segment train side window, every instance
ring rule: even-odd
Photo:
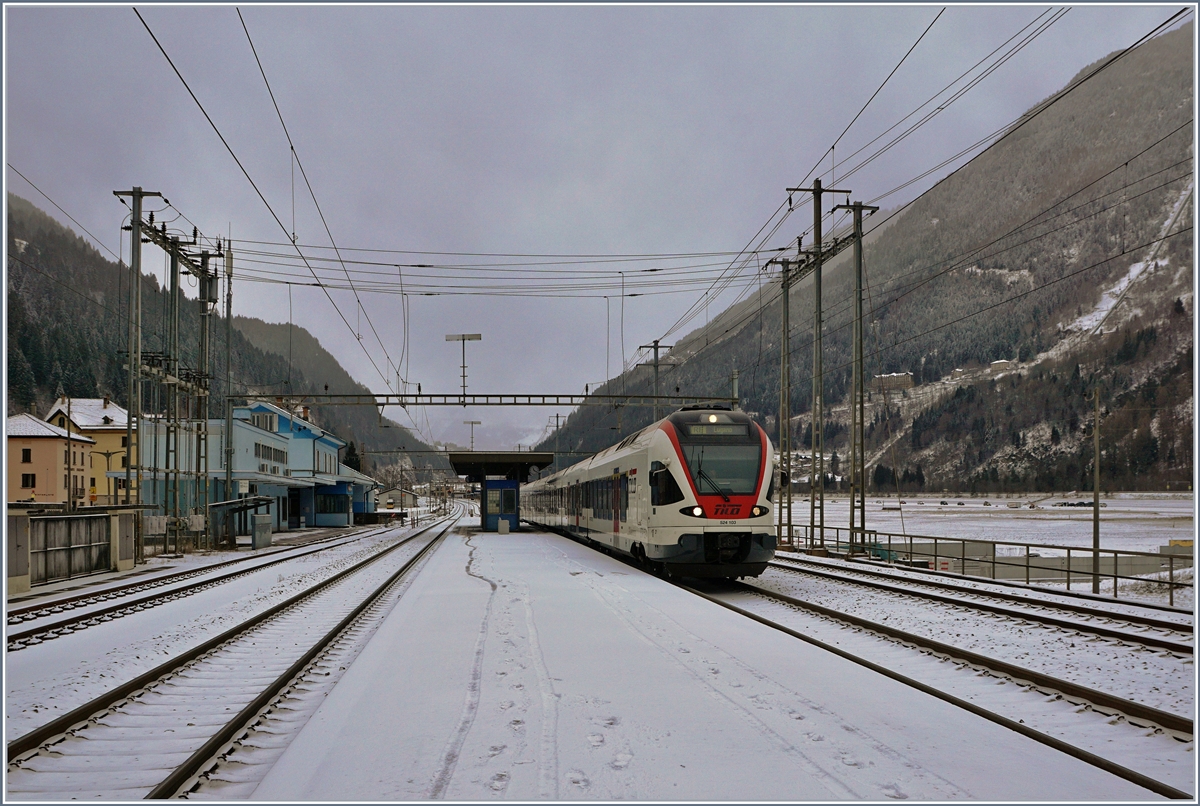
[[[770,479],[768,488],[765,496],[767,501],[773,501],[773,497],[775,477],[775,473],[772,472],[770,475]]]
[[[620,478],[620,489],[619,493],[620,497],[619,501],[620,513],[619,517],[622,522],[626,521],[627,517],[629,494],[629,477],[623,473]]]
[[[651,464],[649,484],[651,495],[651,502],[652,506],[666,505],[684,500],[684,495],[669,469],[661,462],[655,461]]]

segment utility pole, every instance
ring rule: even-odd
[[[113,191],[115,196],[130,196],[132,201],[130,229],[131,235],[130,269],[131,277],[130,288],[131,302],[127,358],[129,367],[128,380],[128,401],[126,439],[127,457],[125,503],[141,504],[142,484],[141,471],[143,459],[141,448],[142,366],[141,343],[141,253],[142,235],[141,230],[142,198],[148,196],[161,198],[162,193],[145,191],[138,185],[127,191]],[[144,536],[140,509],[135,520],[135,562],[144,562]],[[131,489],[136,489],[136,495],[131,502]],[[133,449],[136,444],[136,456]]]
[[[561,424],[560,422],[561,414],[556,412],[555,415],[555,448],[554,469],[556,473],[559,469],[558,464],[558,456],[560,445],[560,430]]]
[[[1099,438],[1100,428],[1099,383],[1094,386],[1094,411],[1093,434],[1094,463],[1093,496],[1093,548],[1092,591],[1095,595],[1100,592],[1099,572],[1100,542],[1100,526],[1099,522],[1100,496],[1100,442]],[[1114,597],[1117,592],[1116,566],[1114,557]]]
[[[779,473],[779,518],[777,524],[777,544],[794,546],[791,491],[791,456],[790,423],[791,416],[790,375],[790,341],[789,337],[790,291],[793,275],[793,267],[799,263],[788,258],[777,258],[767,263],[778,262],[781,267],[781,298],[782,302],[781,321],[781,347],[780,398],[778,422],[778,445],[781,459]],[[786,523],[786,542],[784,539]],[[801,245],[798,239],[797,248]]]
[[[673,345],[660,345],[660,340],[656,339],[649,345],[641,345],[639,349],[653,349],[654,357],[653,362],[640,363],[639,366],[653,366],[654,372],[654,380],[653,393],[656,397],[660,395],[659,376],[659,369],[660,365],[659,354],[660,349],[667,350],[672,349]],[[660,408],[656,400],[653,410],[654,421],[660,420]]]
[[[196,418],[197,422],[195,467],[197,496],[195,503],[197,513],[205,516],[205,527],[204,536],[205,548],[212,548],[213,539],[212,525],[208,519],[209,477],[208,438],[208,420],[210,413],[212,384],[211,359],[210,351],[212,317],[216,310],[218,302],[218,273],[210,267],[210,258],[221,257],[221,241],[218,237],[216,253],[201,250],[198,303],[201,324],[199,338],[198,365],[195,377],[196,389]]]
[[[823,376],[823,348],[822,341],[823,323],[822,300],[822,213],[821,199],[824,193],[851,193],[845,190],[823,188],[819,179],[815,179],[811,188],[787,188],[788,192],[809,192],[813,194],[814,223],[814,241],[812,251],[812,272],[814,276],[814,354],[813,377],[812,444],[810,455],[814,481],[810,484],[810,521],[809,538],[811,542],[815,534],[819,537],[819,544],[815,553],[825,554],[824,531],[824,513]]]
[[[68,511],[72,513],[75,509],[75,493],[74,454],[71,435],[72,421],[71,404],[72,398],[67,395],[67,410],[66,429],[67,435],[66,450],[68,465],[68,472],[67,476],[68,482],[67,488],[68,498]]]
[[[470,449],[473,453],[474,449],[474,442],[473,431],[475,425],[482,425],[481,421],[469,420],[471,421],[463,421],[463,424],[468,424],[470,427]]]
[[[167,492],[164,510],[168,516],[167,533],[164,538],[164,552],[174,536],[175,553],[180,553],[180,531],[179,527],[180,507],[179,446],[179,306],[180,285],[179,280],[179,254],[180,242],[178,238],[171,238],[169,253],[170,276],[168,320],[168,344],[165,369],[166,375],[166,470]]]
[[[863,335],[863,211],[876,212],[879,208],[856,202],[851,205],[837,205],[833,210],[850,209],[854,213],[855,313],[853,332],[853,368],[850,406],[851,411],[850,460],[850,533],[851,552],[854,548],[856,534],[863,550],[866,542],[865,531],[865,397],[864,393],[865,377]]]
[[[466,404],[465,398],[466,394],[467,367],[465,359],[465,343],[469,340],[481,340],[481,334],[447,334],[444,340],[449,341],[459,340],[462,344],[462,391],[463,395],[462,404],[464,408]]]
[[[226,300],[225,308],[226,328],[225,382],[225,426],[224,430],[225,498],[228,502],[234,498],[232,487],[232,464],[234,452],[233,446],[232,389],[231,358],[233,254],[231,245],[226,244],[225,259]],[[232,512],[226,507],[225,516],[226,538],[230,547],[235,547],[236,543],[234,533]]]
[[[740,410],[740,401],[738,384],[739,378],[739,372],[737,368],[733,369],[731,383],[732,381],[732,397],[735,401],[733,405],[735,410]]]

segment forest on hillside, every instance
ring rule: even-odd
[[[129,341],[130,269],[104,257],[88,242],[27,201],[10,193],[8,197],[7,415],[23,412],[44,415],[58,395],[110,398],[128,409],[128,384],[125,358]],[[230,342],[232,389],[225,388],[225,318],[217,313],[212,321],[212,417],[222,417],[228,392],[287,395],[319,391],[328,383],[332,392],[364,392],[305,330],[295,329],[308,338],[292,359],[256,345],[240,326],[232,329]],[[397,447],[417,451],[429,449],[407,429],[380,417],[375,409],[325,407],[313,409],[312,419],[354,445],[367,470],[397,462]],[[142,275],[143,352],[166,352],[168,293],[152,275]],[[179,336],[181,366],[196,368],[199,359],[200,311],[195,299],[181,304]],[[413,461],[418,467],[439,464],[432,456],[417,453]],[[155,411],[155,399],[148,394],[144,411]]]
[[[878,461],[888,478],[921,478],[933,488],[989,490],[1018,485],[1074,490],[1084,484],[1082,468],[1091,466],[1077,432],[1063,432],[1088,404],[1084,397],[1096,383],[1112,397],[1101,420],[1110,420],[1107,477],[1122,487],[1179,483],[1191,475],[1192,410],[1190,406],[1193,262],[1193,27],[1192,23],[1123,55],[1090,65],[1024,123],[888,220],[886,229],[865,244],[867,375],[912,371],[917,384],[938,384],[957,368],[979,369],[998,359],[1034,360],[1073,334],[1072,323],[1096,307],[1103,292],[1153,253],[1155,261],[1128,293],[1120,326],[1090,337],[1014,384],[982,385],[968,403],[959,398],[952,411],[919,412],[873,399],[873,415],[881,424],[868,439],[868,454],[913,428],[903,448]],[[678,364],[662,374],[664,391],[728,397],[736,368],[743,406],[777,439],[780,392],[781,316],[778,278],[763,281],[763,290],[681,340],[669,358]],[[850,384],[852,274],[845,254],[823,272],[825,398],[827,410],[844,405]],[[798,438],[812,408],[813,284],[802,281],[791,293],[792,413]],[[582,410],[573,414],[556,438],[582,455],[650,422],[649,409]],[[651,371],[641,367],[609,382],[595,392],[643,394],[651,390]],[[846,452],[845,418],[826,424],[827,451]],[[1128,402],[1150,394],[1157,409]],[[1086,383],[1072,383],[1077,365]],[[972,451],[960,444],[970,432]],[[1126,337],[1141,347],[1123,348]]]

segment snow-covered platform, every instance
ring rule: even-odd
[[[833,799],[1130,800],[1157,797],[1134,785],[971,714],[750,620],[559,536],[533,533],[485,534],[473,529],[451,533],[370,642],[252,795],[269,800],[456,799],[822,800]]]

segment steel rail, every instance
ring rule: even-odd
[[[237,637],[305,599],[317,594],[349,575],[358,571],[434,528],[447,519],[443,518],[414,533],[387,550],[378,553],[293,596],[244,622],[188,650],[57,718],[7,743],[7,762],[11,763],[23,754],[36,749],[55,737],[87,723],[97,712],[105,712],[121,701],[159,679]]]
[[[1175,732],[1189,736],[1193,736],[1193,720],[1189,718],[1109,694],[1061,679],[908,632],[893,627],[744,583],[733,583],[746,591],[775,600],[903,642],[946,656],[959,659],[975,666],[981,666],[1013,678],[1087,702],[1099,708],[1121,713],[1128,718],[1145,721]]]
[[[927,600],[1040,623],[1055,627],[1083,632],[1109,638],[1137,643],[1182,654],[1193,655],[1195,650],[1192,646],[1157,637],[1132,634],[1124,631],[1066,620],[1047,615],[1011,609],[979,602],[966,601],[952,597],[873,581],[849,578],[835,573],[807,568],[795,568],[772,561],[769,565],[784,570],[871,588]]]
[[[238,569],[167,591],[160,591],[144,597],[116,603],[108,607],[71,616],[52,623],[33,627],[7,635],[8,650],[23,648],[29,640],[63,630],[74,630],[78,625],[107,617],[125,615],[121,611],[135,612],[185,596],[269,567],[324,551],[337,546],[323,546],[311,550],[294,553],[248,568]],[[365,538],[376,532],[360,536]]]
[[[866,575],[897,582],[934,587],[997,599],[1120,621],[1182,633],[1194,633],[1193,625],[1174,622],[1134,613],[1121,613],[1073,603],[1038,599],[1013,593],[976,588],[947,581],[909,578],[879,570],[864,568],[841,569],[826,563],[815,562],[805,558],[784,557],[783,561],[834,571],[843,570],[847,573]],[[981,579],[982,583],[989,584],[991,580]],[[776,555],[776,564],[781,559]]]
[[[247,728],[249,723],[348,628],[355,622],[366,609],[381,599],[402,577],[437,545],[454,526],[456,518],[368,596],[343,619],[275,680],[169,775],[145,796],[146,799],[163,799],[175,796],[183,786],[210,766],[213,759],[223,747]]]
[[[1192,795],[1064,741],[931,686],[855,655],[838,647],[819,640],[686,585],[676,583],[679,587],[739,614],[796,638],[965,710],[1142,787],[1157,794],[1173,799],[1194,800]],[[809,609],[816,607],[792,599],[793,604]],[[845,614],[834,614],[833,618],[846,620]],[[965,654],[958,650],[947,648],[959,657]],[[889,629],[875,624],[881,633]],[[992,668],[994,662],[986,658],[988,668]],[[936,643],[914,638],[914,642]],[[759,592],[759,588],[741,586]],[[1030,676],[1022,670],[1022,679]]]
[[[280,550],[261,555],[250,555],[183,571],[149,578],[60,599],[36,602],[23,607],[7,610],[7,624],[15,624],[41,617],[36,614],[44,611],[48,614],[57,608],[72,609],[119,595],[126,595],[180,581],[220,569],[262,558],[310,548],[316,545],[347,536],[343,534],[323,537],[309,543],[290,546],[281,546]],[[366,537],[379,532],[368,531],[354,536],[354,540]],[[302,552],[290,554],[290,558],[307,555]]]

